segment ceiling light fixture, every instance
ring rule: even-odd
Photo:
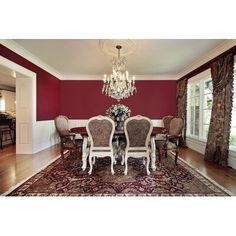
[[[123,47],[121,45],[117,45],[116,48],[118,51],[118,57],[116,58],[114,57],[112,61],[112,74],[108,75],[108,76],[105,74],[103,79],[104,83],[103,85],[102,92],[103,93],[108,96],[118,100],[119,101],[122,99],[127,98],[135,93],[137,90],[135,86],[135,76],[132,77],[132,80],[129,76],[129,72],[126,69],[126,58],[124,57],[120,57],[120,51]]]

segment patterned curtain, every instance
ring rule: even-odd
[[[182,146],[186,147],[186,118],[187,100],[187,78],[184,79],[177,82],[177,92],[176,97],[177,107],[177,111],[178,117],[179,117],[183,118],[185,123],[183,131],[183,135],[181,139],[180,140],[180,146]]]
[[[231,116],[232,107],[233,85],[233,71],[234,59],[232,53],[220,59],[211,65],[211,73],[213,85],[213,101],[211,118],[206,148],[205,153],[205,160],[217,163],[223,166],[227,166],[228,155],[229,143],[230,130]]]

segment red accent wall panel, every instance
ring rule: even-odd
[[[61,81],[61,113],[72,119],[86,119],[96,115],[102,114],[103,116],[110,105],[119,103],[115,99],[109,98],[101,93],[103,82],[101,81],[65,81]],[[176,115],[176,81],[137,81],[136,84],[137,90],[137,94],[121,101],[120,103],[127,105],[131,110],[131,115],[136,115],[138,114],[147,116],[153,119],[160,119],[166,115]]]
[[[55,118],[60,112],[60,80],[46,71],[24,58],[6,47],[0,44],[0,55],[26,68],[36,73],[37,83],[37,121],[46,120],[51,120]]]

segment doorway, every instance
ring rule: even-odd
[[[34,153],[34,141],[36,118],[36,74],[33,72],[5,58],[0,55],[0,71],[14,78],[15,78],[16,96],[16,128],[16,154],[30,154]]]

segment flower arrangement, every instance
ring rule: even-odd
[[[129,117],[130,117],[130,113],[131,113],[130,109],[126,106],[122,104],[115,104],[117,105],[112,105],[106,112],[107,115],[116,121],[123,121]]]

